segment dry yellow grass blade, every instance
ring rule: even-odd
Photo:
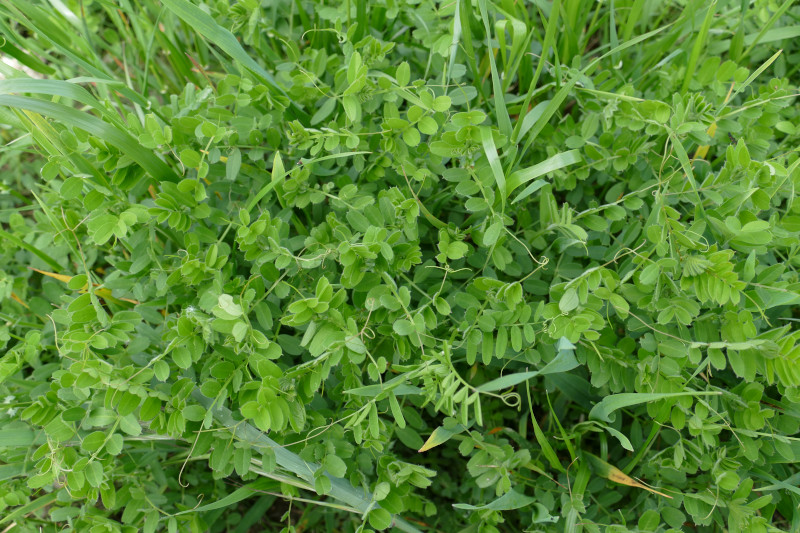
[[[705,158],[707,154],[709,149],[709,145],[704,145],[698,147],[694,155],[693,159],[701,159]],[[717,123],[713,122],[709,127],[707,131],[708,135],[713,138],[716,132],[717,127]],[[730,98],[735,84],[731,84],[731,86],[726,97],[725,102]]]
[[[29,269],[49,277],[56,279],[65,283],[68,283],[72,278],[72,276],[63,275],[45,271],[31,267],[28,267]]]
[[[701,159],[705,158],[708,152],[710,145],[704,145],[698,147],[694,155],[693,159]],[[707,134],[712,138],[716,132],[717,126],[716,121],[708,127]]]
[[[26,308],[26,309],[30,309],[28,305],[14,293],[12,291],[11,296],[11,298]]]
[[[111,290],[106,288],[99,288],[94,291],[97,296],[115,303],[126,302],[134,304],[140,304],[136,300],[124,298],[117,298],[113,296]],[[29,269],[44,275],[58,280],[64,283],[69,283],[73,277],[71,276],[49,272],[38,269],[32,267],[28,267]],[[86,292],[88,288],[88,283],[78,291],[82,292]],[[93,287],[99,287],[99,284],[93,283]]]
[[[588,460],[594,473],[613,482],[633,487],[640,488],[661,496],[672,499],[673,497],[651,488],[627,475],[619,469],[596,456],[587,452],[583,452],[583,456]]]

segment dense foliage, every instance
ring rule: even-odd
[[[0,5],[0,53],[25,68],[0,65],[0,244],[0,531],[364,531],[396,527],[406,532],[800,531],[800,279],[800,109],[797,98],[800,63],[800,7],[789,1],[393,0],[7,0]]]

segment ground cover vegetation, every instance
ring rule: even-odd
[[[5,0],[0,7],[0,53],[20,69],[0,64],[0,495],[0,531],[152,532],[157,531],[420,532],[756,532],[800,530],[800,279],[800,161],[799,154],[800,6],[789,0],[658,1],[654,0],[341,0]]]

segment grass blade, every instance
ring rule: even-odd
[[[253,448],[270,449],[274,451],[278,466],[285,470],[314,485],[314,473],[318,470],[319,465],[307,462],[284,446],[279,444],[251,425],[235,419],[229,409],[214,404],[214,400],[203,395],[199,389],[195,389],[191,395],[196,401],[208,409],[212,410],[214,418],[224,427],[232,427],[237,438],[251,444]],[[360,512],[365,512],[371,507],[376,507],[370,494],[359,488],[353,487],[348,480],[333,477],[327,474],[331,482],[331,489],[330,496],[352,507]],[[417,528],[398,517],[394,517],[394,525],[399,529],[408,533],[421,533]]]
[[[255,524],[261,520],[261,519],[273,505],[277,497],[272,495],[262,495],[255,503],[251,505],[246,513],[242,517],[233,533],[248,533]]]
[[[0,94],[28,93],[63,97],[74,100],[99,111],[108,119],[120,126],[121,122],[119,116],[104,106],[88,91],[79,85],[67,81],[26,78],[18,78],[6,80],[0,80]]]
[[[596,419],[608,422],[613,422],[612,414],[617,410],[626,407],[657,401],[664,399],[687,396],[697,396],[720,395],[722,392],[704,391],[683,391],[685,392],[667,393],[624,393],[611,395],[607,396],[592,408],[589,414],[589,419]]]
[[[461,433],[467,429],[464,426],[459,424],[457,427],[452,430],[447,429],[443,426],[437,427],[431,434],[424,444],[418,451],[420,454],[427,451],[446,442],[452,437]]]
[[[55,270],[59,270],[63,268],[57,261],[45,253],[28,243],[22,240],[18,237],[1,229],[0,230],[0,237],[9,241],[15,245],[32,253],[46,263]]]
[[[473,15],[471,0],[458,0],[459,6],[458,12],[460,19],[461,33],[462,41],[476,89],[484,100],[488,99],[481,80],[475,54],[470,25]]]
[[[632,487],[643,489],[655,494],[671,499],[672,496],[662,493],[647,486],[640,482],[635,480],[624,473],[616,467],[604,461],[598,457],[590,453],[583,451],[582,455],[588,462],[595,474],[611,481],[617,483]]]
[[[0,53],[16,59],[19,63],[38,73],[50,75],[56,72],[51,68],[38,59],[24,52],[14,45],[8,38],[4,38],[0,44]],[[3,31],[4,37],[6,37],[10,32]],[[0,31],[3,30],[3,25],[0,25]]]
[[[623,31],[623,40],[627,40],[631,38],[635,26],[641,19],[641,13],[646,0],[634,0],[633,4],[629,11]]]
[[[488,126],[482,126],[480,129],[481,140],[484,151],[494,176],[501,202],[502,207],[504,212],[507,195],[506,182],[505,178],[491,130]]]
[[[457,0],[455,4],[455,11],[453,19],[452,39],[450,46],[450,53],[447,70],[442,74],[444,74],[443,86],[447,87],[449,83],[452,70],[455,64],[455,60],[458,52],[458,46],[461,39],[462,29],[461,2]]]
[[[614,0],[611,0],[609,7],[609,30],[610,44],[613,50],[619,46],[619,41],[617,32],[616,15]],[[619,53],[612,54],[612,61],[613,65],[617,65],[619,62]]]
[[[0,525],[20,519],[26,515],[50,504],[57,498],[57,492],[53,492],[35,499],[29,503],[16,509],[12,512],[8,513],[5,517],[0,518]],[[9,529],[3,531],[10,531],[10,527]]]
[[[570,150],[555,155],[533,166],[526,169],[516,171],[509,177],[507,185],[507,190],[509,194],[518,187],[545,174],[553,171],[576,163],[583,160],[578,150]],[[516,197],[513,203],[517,203],[537,190],[541,185],[535,187],[535,189],[532,184]]]
[[[276,152],[274,157],[271,178],[270,182],[266,185],[251,199],[246,208],[247,212],[250,212],[267,193],[274,189],[275,186],[282,182],[286,175],[286,172],[279,152]]]
[[[26,447],[36,443],[36,434],[32,431],[26,428],[18,428],[5,428],[3,432],[0,432],[0,447]],[[16,356],[18,354],[12,354]]]
[[[215,501],[199,507],[176,513],[175,515],[210,511],[234,505],[246,499],[255,494],[259,494],[266,490],[273,490],[278,486],[275,481],[262,478],[260,478],[239,488],[222,499]]]
[[[32,98],[18,96],[0,95],[0,106],[5,106],[16,109],[20,109],[42,114],[69,125],[83,129],[115,146],[138,163],[157,181],[178,181],[178,177],[169,166],[148,150],[144,148],[130,135],[96,117],[64,105]]]
[[[512,132],[511,124],[503,93],[502,86],[497,68],[491,43],[491,33],[485,0],[479,0],[478,3],[486,33],[487,47],[487,51],[489,58],[493,88],[494,96],[494,100],[498,124],[501,133],[507,136],[511,136]]]
[[[763,43],[781,41],[787,39],[792,39],[800,37],[800,25],[793,26],[788,26],[779,28],[775,28],[764,33],[758,37],[751,35],[746,36],[744,39],[745,44],[751,44],[755,42]]]
[[[501,497],[487,504],[478,506],[461,503],[453,504],[454,508],[463,510],[478,511],[485,510],[500,511],[513,510],[528,506],[536,502],[536,499],[525,495],[512,489]]]
[[[568,82],[560,89],[549,103],[542,114],[537,120],[532,128],[523,148],[519,153],[517,157],[517,161],[522,160],[528,149],[532,144],[542,130],[559,108],[577,82],[577,76]]]
[[[553,468],[564,473],[565,470],[552,446],[544,434],[539,425],[533,412],[533,405],[530,393],[530,387],[525,387],[528,401],[530,415],[535,437],[540,447],[543,454]]]
[[[524,137],[534,125],[538,119],[544,112],[551,100],[544,100],[539,102],[536,106],[526,112],[523,119],[517,122],[522,124],[519,133],[519,137]],[[545,85],[542,89],[546,90],[548,87]]]
[[[762,38],[768,33],[772,31],[771,29],[774,24],[795,2],[794,0],[786,0],[772,15],[766,23],[762,25],[759,33],[754,36],[745,36],[745,42],[748,46],[745,50],[742,55],[747,56],[758,43],[767,41],[762,41]],[[776,31],[786,30],[786,28],[780,28]],[[776,35],[783,35],[781,32]],[[789,38],[788,36],[780,38]]]
[[[516,142],[523,135],[520,131],[525,121],[533,94],[550,50],[554,42],[559,19],[561,0],[554,0],[549,18],[542,49],[542,54],[532,79],[522,107],[519,114],[518,119],[511,137],[512,142]]]
[[[711,23],[715,12],[716,0],[710,3],[707,9],[706,15],[703,22],[694,44],[686,70],[685,76],[681,90],[681,94],[685,94],[691,81],[694,77],[698,59],[707,39]]]
[[[545,375],[566,372],[575,368],[579,365],[574,355],[574,350],[559,350],[557,356],[540,370],[511,374],[493,380],[478,386],[476,390],[483,392],[491,392],[506,389],[527,380],[540,375]]]
[[[48,48],[66,56],[69,60],[86,71],[92,76],[112,80],[111,75],[103,61],[88,50],[89,46],[85,41],[76,36],[74,29],[61,27],[58,20],[52,17],[52,13],[36,8],[26,1],[23,3],[18,0],[14,0],[6,5],[16,14],[15,20],[21,25],[28,28],[31,32],[42,36],[51,44]],[[125,85],[118,89],[121,94],[133,102],[143,107],[148,107],[149,103],[145,97]],[[0,22],[0,27],[4,35],[13,33]],[[85,48],[77,53],[73,48]],[[33,46],[33,42],[29,40],[26,44]]]
[[[211,15],[207,14],[198,7],[187,0],[162,0],[162,4],[205,38],[213,43],[229,56],[253,73],[263,82],[278,94],[288,99],[286,92],[275,80],[272,75],[254,60],[243,48],[232,33],[218,24]],[[295,111],[305,114],[299,106],[289,99],[290,104],[294,107]]]
[[[696,208],[703,218],[705,218],[705,212],[702,199],[699,194],[699,192],[690,161],[687,153],[681,142],[677,137],[674,132],[670,131],[669,135],[676,153],[678,159],[697,199]]]
[[[774,54],[755,71],[728,97],[718,109],[716,114],[719,118],[719,114],[726,104],[732,100],[747,87],[771,65],[780,55],[784,51],[779,50]]]
[[[649,32],[636,37],[617,46],[591,61],[581,72],[584,74],[589,75],[598,64],[604,59],[648,39],[664,31],[673,25],[675,23],[669,23]]]

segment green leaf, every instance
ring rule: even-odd
[[[227,294],[223,294],[218,297],[218,305],[221,311],[223,311],[226,316],[224,318],[232,317],[233,318],[241,316],[243,313],[242,307],[239,304],[235,303],[232,296]]]
[[[133,415],[128,415],[120,418],[120,429],[127,434],[135,437],[142,433],[142,428],[137,418]]]
[[[494,95],[494,105],[497,116],[498,125],[501,133],[507,137],[511,137],[512,129],[508,111],[506,105],[502,85],[495,61],[493,53],[489,53],[490,70]],[[478,6],[484,26],[487,43],[487,48],[491,51],[491,33],[487,11],[486,0],[478,0]],[[501,187],[501,197],[505,200],[505,187]]]
[[[122,451],[124,443],[123,437],[118,433],[114,433],[108,440],[106,444],[105,449],[110,455],[118,455]]]
[[[448,111],[452,104],[452,99],[448,96],[445,95],[441,96],[435,97],[432,107],[435,111],[440,112],[444,112]]]
[[[342,478],[346,475],[347,467],[344,461],[339,457],[335,455],[328,455],[325,459],[324,463],[327,470],[331,475],[338,478]]]
[[[172,358],[175,363],[178,367],[182,369],[186,369],[190,367],[192,363],[192,358],[190,352],[184,347],[178,347],[172,351]]]
[[[187,405],[182,411],[183,416],[186,420],[193,421],[201,421],[204,419],[206,412],[205,408],[199,405]]]
[[[697,396],[720,395],[722,392],[696,391],[683,391],[685,392],[667,393],[622,393],[607,396],[593,407],[589,414],[589,418],[600,420],[607,422],[613,422],[612,414],[619,409],[665,399],[689,396]]]
[[[468,244],[458,241],[449,244],[447,250],[447,257],[452,260],[460,259],[466,255],[469,250]]]
[[[42,114],[68,125],[82,129],[110,144],[118,148],[132,160],[141,165],[152,177],[156,181],[166,181],[177,182],[179,177],[162,161],[151,152],[140,145],[138,141],[125,132],[89,114],[64,105],[25,97],[0,95],[0,105]]]
[[[0,525],[18,520],[23,517],[40,509],[51,504],[57,498],[57,494],[55,491],[37,498],[22,506],[17,508],[1,517],[0,518]]]
[[[574,288],[568,288],[564,293],[559,301],[559,308],[562,313],[568,313],[578,307],[579,303],[579,298],[577,292]]]
[[[352,95],[347,95],[342,98],[342,103],[346,114],[348,118],[351,122],[356,122],[360,120],[361,114],[361,106],[356,97]]]
[[[391,411],[397,425],[401,429],[406,427],[406,422],[401,408],[394,392],[390,392],[389,397],[389,402]]]
[[[463,503],[453,504],[454,508],[465,510],[476,511],[486,510],[497,511],[515,510],[529,506],[536,502],[536,498],[527,496],[512,489],[501,497],[487,504],[478,506]]]
[[[504,207],[507,194],[506,181],[494,141],[492,133],[490,128],[483,125],[480,129],[481,140],[484,152],[490,165],[501,201]]]
[[[92,453],[96,451],[102,447],[106,439],[106,434],[101,431],[96,431],[91,433],[84,438],[81,443],[81,449],[87,452]]]
[[[161,401],[154,397],[148,397],[143,403],[140,409],[140,413],[139,413],[141,420],[145,421],[153,419],[157,415],[161,408]]]
[[[337,101],[335,98],[327,98],[323,104],[319,106],[317,110],[312,117],[310,123],[312,126],[317,124],[329,117],[336,107]]]
[[[404,61],[398,65],[396,71],[395,76],[398,86],[404,87],[408,85],[410,81],[410,67],[408,62]]]
[[[436,427],[424,444],[418,451],[420,453],[427,451],[448,441],[454,436],[459,434],[466,430],[465,426],[459,424],[453,429],[447,429],[443,426]]]
[[[496,243],[504,228],[504,227],[501,221],[497,220],[489,226],[484,234],[483,241],[485,246],[492,246]]]
[[[275,490],[278,484],[274,481],[262,478],[247,484],[221,499],[201,506],[176,513],[176,516],[189,513],[206,512],[233,506],[242,501],[254,495],[264,491]]]
[[[201,159],[200,153],[193,149],[183,149],[180,154],[180,159],[182,163],[186,166],[190,168],[196,168],[200,165]]]
[[[242,163],[242,159],[241,152],[238,148],[234,148],[231,152],[227,159],[226,164],[226,178],[228,181],[232,181],[236,180],[239,174],[241,167]]]
[[[314,489],[318,495],[325,495],[330,493],[332,486],[331,481],[328,477],[324,476],[319,476],[314,481]]]
[[[407,145],[412,147],[416,146],[420,143],[421,139],[419,131],[413,127],[409,127],[403,131],[403,140]]]
[[[108,214],[104,214],[92,218],[88,221],[87,226],[90,234],[95,244],[100,245],[105,244],[114,234],[118,224],[118,219],[116,216]]]
[[[442,297],[438,297],[434,300],[434,304],[438,313],[442,315],[449,315],[452,311],[450,304]]]
[[[370,526],[378,530],[383,530],[389,528],[392,524],[392,515],[384,509],[378,508],[369,512],[368,519]]]
[[[0,447],[23,447],[32,445],[35,441],[35,436],[34,432],[28,429],[18,428],[5,428],[4,431],[0,432]]]
[[[434,135],[438,130],[438,125],[436,121],[433,117],[427,116],[423,116],[417,124],[417,127],[421,133],[428,135]]]
[[[362,65],[362,60],[361,55],[358,51],[354,51],[351,56],[348,64],[347,75],[348,83],[352,84],[356,81],[357,77]]]
[[[163,5],[187,23],[188,26],[213,43],[229,56],[252,72],[277,93],[285,96],[285,91],[275,82],[274,77],[248,55],[232,33],[218,24],[211,16],[187,0],[163,0]]]
[[[540,375],[545,375],[566,372],[575,368],[579,365],[572,350],[560,350],[555,358],[541,369],[537,371],[532,371],[513,374],[494,379],[477,387],[477,390],[483,392],[491,392],[506,389],[527,380]]]
[[[399,335],[406,336],[410,335],[415,332],[415,329],[413,323],[406,319],[398,319],[393,324],[393,328],[395,332]]]
[[[520,186],[546,174],[582,161],[579,150],[570,150],[555,155],[531,167],[521,170],[516,171],[509,176],[507,187],[508,195]],[[516,197],[513,203],[518,202],[527,197],[543,186],[546,182],[534,182]]]

